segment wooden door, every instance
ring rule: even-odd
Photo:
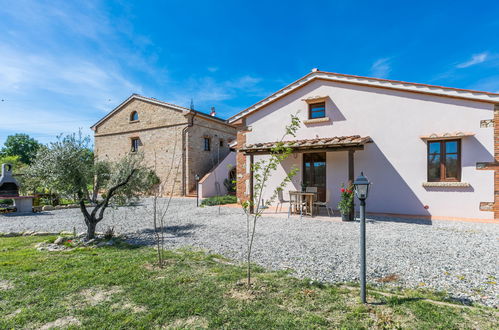
[[[326,152],[322,153],[303,153],[303,184],[308,187],[317,187],[318,199],[320,201],[326,201]]]

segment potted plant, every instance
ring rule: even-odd
[[[227,194],[230,195],[235,195],[236,193],[236,182],[235,180],[225,179],[223,183],[225,187],[227,190]]]
[[[338,208],[340,211],[342,217],[342,221],[346,221],[350,220],[350,213],[352,208],[353,202],[353,188],[354,187],[350,186],[346,188],[343,184],[341,190],[341,196],[340,200],[338,204]]]

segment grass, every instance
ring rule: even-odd
[[[211,206],[227,204],[232,204],[237,203],[237,197],[233,195],[226,195],[222,196],[216,196],[207,198],[202,200],[201,205],[202,206]]]
[[[372,304],[364,305],[359,303],[358,288],[350,285],[326,285],[308,280],[295,279],[284,272],[267,272],[256,266],[254,287],[249,291],[243,284],[245,269],[222,257],[188,249],[166,251],[166,268],[160,269],[155,266],[155,251],[150,247],[135,247],[122,243],[115,246],[94,249],[86,248],[62,252],[39,252],[34,248],[34,244],[50,239],[45,237],[0,238],[0,328],[33,328],[54,325],[82,328],[262,328],[417,328],[421,329],[494,328],[498,321],[497,311],[490,308],[473,307],[428,301],[420,298],[439,299],[422,291],[411,291],[402,296],[370,291],[368,299]]]

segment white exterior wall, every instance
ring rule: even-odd
[[[480,202],[494,202],[493,171],[476,171],[476,162],[493,162],[493,128],[480,128],[480,120],[493,119],[493,104],[428,95],[326,81],[316,80],[307,85],[248,116],[245,123],[252,129],[246,136],[247,144],[280,140],[285,125],[289,124],[291,114],[297,113],[302,121],[308,119],[308,104],[301,99],[316,96],[330,96],[326,103],[326,114],[332,122],[310,125],[302,125],[295,139],[305,139],[352,135],[370,136],[374,142],[365,146],[365,150],[355,152],[355,177],[362,171],[374,183],[368,202],[367,210],[372,212],[451,217],[493,219],[493,212],[479,211]],[[422,183],[427,181],[427,144],[419,137],[433,133],[437,134],[456,131],[476,133],[474,137],[467,137],[462,139],[462,181],[471,184],[469,188],[423,188]],[[347,181],[347,152],[327,153],[327,186],[332,195],[331,207],[335,208],[339,198],[339,189],[342,183]],[[301,155],[289,158],[271,179],[265,198],[269,196],[274,186],[283,179],[285,168],[289,168],[293,163],[301,168]],[[300,172],[294,180],[295,186],[288,189],[299,188]],[[263,156],[255,156],[255,160]]]
[[[217,196],[218,194],[223,195],[227,195],[227,189],[224,184],[224,180],[228,178],[229,171],[236,166],[236,153],[232,151],[211,171],[202,178],[199,183],[199,198],[201,199],[209,197]],[[217,183],[221,189],[217,192]]]

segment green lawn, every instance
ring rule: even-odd
[[[207,198],[202,200],[201,205],[202,206],[214,206],[228,204],[232,204],[237,203],[237,197],[234,195],[225,195],[221,196],[216,196]]]
[[[254,287],[250,292],[240,283],[245,275],[244,268],[232,264],[220,256],[185,250],[167,251],[167,266],[163,269],[155,268],[155,251],[149,247],[135,248],[126,244],[94,249],[89,248],[63,252],[38,252],[33,246],[49,237],[19,237],[15,238],[0,238],[0,328],[32,328],[57,324],[85,328],[238,328],[418,328],[426,329],[435,328],[494,328],[498,322],[497,311],[489,308],[462,306],[419,299],[436,297],[417,291],[406,292],[404,297],[370,293],[369,301],[373,303],[366,306],[359,304],[357,288],[348,285],[336,286],[295,279],[283,272],[267,272],[257,268]]]

